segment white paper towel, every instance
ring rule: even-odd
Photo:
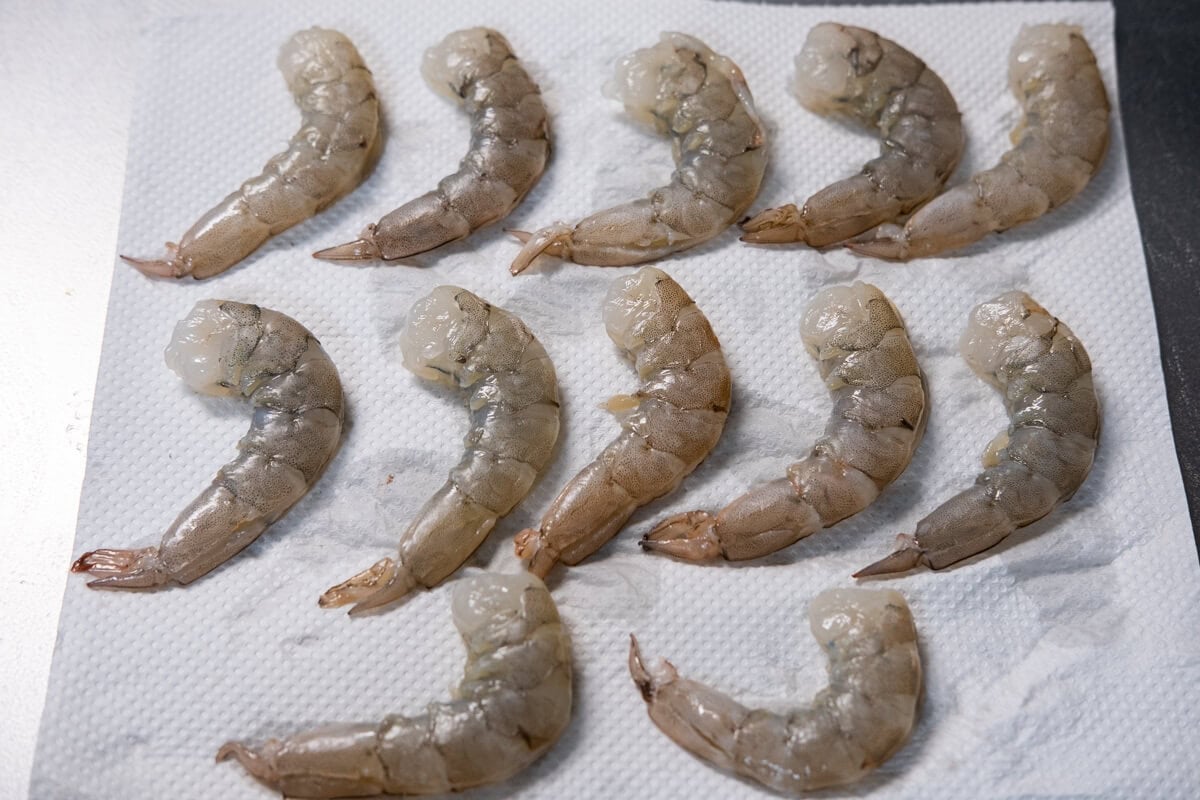
[[[1116,104],[1112,8],[1102,3],[810,8],[696,2],[484,3],[444,0],[424,7],[363,3],[339,10],[310,1],[242,15],[160,19],[147,29],[150,48],[132,128],[120,252],[149,257],[281,148],[299,119],[273,63],[278,48],[294,30],[319,23],[349,34],[375,74],[388,126],[380,165],[362,188],[317,217],[277,237],[233,270],[210,282],[154,282],[116,263],[75,549],[149,545],[230,456],[249,419],[249,407],[193,396],[161,362],[173,325],[201,297],[252,301],[290,314],[314,331],[343,373],[350,423],[341,451],[314,490],[243,555],[191,586],[150,594],[94,592],[74,577],[67,588],[30,796],[34,798],[270,798],[237,765],[211,763],[222,741],[287,734],[319,723],[415,712],[457,682],[464,657],[449,617],[449,587],[423,593],[388,613],[358,621],[315,606],[319,592],[393,551],[399,532],[457,459],[467,418],[458,396],[428,387],[401,368],[397,335],[410,304],[439,283],[455,282],[524,317],[556,361],[565,403],[560,455],[523,505],[499,524],[472,564],[512,570],[511,535],[536,521],[562,485],[619,430],[598,403],[637,384],[603,332],[599,303],[618,270],[543,263],[516,279],[506,269],[517,248],[497,227],[404,266],[356,268],[312,261],[310,251],[353,238],[363,226],[453,171],[468,142],[468,121],[419,79],[421,53],[452,29],[483,24],[502,29],[542,86],[553,117],[554,156],[547,175],[505,225],[529,229],[642,195],[670,175],[669,143],[635,126],[600,92],[617,59],[672,29],[694,34],[741,65],[771,133],[772,162],[756,209],[796,200],[855,170],[878,151],[874,137],[803,111],[789,93],[793,58],[811,25],[827,19],[868,26],[912,49],[938,72],[960,101],[968,147],[955,181],[995,161],[1020,115],[1006,85],[1007,51],[1022,22],[1066,21],[1083,26]],[[637,632],[649,657],[669,656],[683,673],[777,710],[808,699],[824,682],[824,661],[806,629],[807,603],[823,588],[851,585],[849,573],[880,556],[938,502],[971,482],[984,446],[1006,423],[998,395],[971,374],[955,347],[971,306],[1010,288],[1023,288],[1070,325],[1090,350],[1104,410],[1104,433],[1092,476],[1071,502],[978,560],[942,573],[921,572],[889,583],[911,599],[928,679],[920,719],[910,742],[877,773],[846,793],[896,797],[1042,796],[1193,797],[1200,783],[1200,732],[1189,717],[1200,699],[1200,576],[1170,434],[1155,329],[1118,116],[1109,155],[1092,185],[1061,211],[950,257],[900,266],[800,248],[748,248],[730,231],[707,245],[661,263],[693,296],[721,338],[735,378],[734,412],[719,447],[677,493],[642,510],[602,553],[550,581],[573,638],[578,679],[575,716],[564,739],[528,772],[473,797],[756,797],[761,791],[695,761],[653,728],[624,666],[628,633]],[[776,477],[820,435],[831,403],[798,338],[798,316],[818,288],[859,278],[879,285],[902,310],[932,390],[929,431],[910,468],[867,512],[761,562],[701,568],[641,554],[635,541],[654,519],[691,508],[718,508],[754,482]]]

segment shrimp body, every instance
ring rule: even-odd
[[[356,602],[353,614],[397,600],[419,585],[431,589],[459,568],[484,540],[498,518],[508,513],[523,499],[552,456],[559,429],[559,395],[554,367],[544,348],[519,318],[482,300],[470,292],[454,286],[441,286],[414,305],[400,339],[404,365],[422,378],[470,390],[467,404],[471,414],[471,428],[464,440],[467,449],[439,491],[424,506],[402,536],[397,559],[387,558],[323,594],[319,603],[326,607]]]
[[[257,749],[232,741],[219,748],[217,761],[235,757],[250,774],[291,798],[321,798],[380,795],[423,795],[449,793],[505,780],[531,764],[554,744],[569,723],[572,700],[572,670],[569,641],[549,592],[540,580],[527,573],[520,575],[485,574],[457,585],[453,597],[453,616],[468,651],[464,677],[450,702],[429,704],[424,714],[412,717],[389,715],[382,722],[334,725],[268,741]]]
[[[406,258],[466,237],[475,230],[506,217],[535,185],[544,171],[550,148],[547,113],[538,87],[513,53],[508,41],[498,32],[484,27],[454,32],[425,53],[422,71],[431,88],[462,104],[472,120],[471,144],[457,171],[441,181],[436,189],[404,204],[365,229],[358,240],[314,253],[316,258],[353,261]]]
[[[512,264],[513,275],[523,271],[541,252],[582,264],[605,266],[633,265],[659,259],[713,238],[745,213],[758,193],[767,161],[765,134],[742,73],[734,63],[691,36],[666,32],[654,47],[637,51],[618,62],[613,88],[630,115],[672,136],[677,166],[668,185],[653,190],[648,197],[601,211],[572,226],[559,223],[534,233],[511,231],[525,245]]]
[[[1072,496],[1086,478],[1093,462],[1100,426],[1100,411],[1087,352],[1071,331],[1026,294],[1014,290],[975,308],[961,342],[962,353],[974,371],[1003,393],[1011,425],[989,445],[982,460],[985,468],[972,487],[947,500],[919,523],[914,536],[902,536],[898,551],[854,574],[859,577],[906,571],[922,563],[939,570],[990,548],[1017,529],[1039,520]]]
[[[901,230],[886,226],[847,245],[858,253],[897,261],[933,255],[974,243],[993,231],[1001,231],[1037,218],[1077,196],[1097,171],[1107,148],[1110,106],[1094,55],[1077,27],[1062,25],[1039,25],[1022,28],[1011,50],[1009,76],[1012,90],[1022,104],[1024,117],[1012,137],[1015,147],[1004,154],[1000,164],[943,193],[913,214]]]
[[[898,592],[855,589],[825,590],[810,604],[811,631],[828,655],[829,685],[817,694],[810,705],[784,714],[747,708],[704,684],[680,677],[668,661],[659,677],[645,669],[636,640],[632,638],[628,665],[654,723],[676,743],[703,760],[784,793],[791,794],[853,783],[887,760],[905,742],[914,724],[921,687],[921,670],[914,624],[908,605]]]
[[[250,429],[238,444],[239,455],[219,470],[213,481],[173,522],[158,546],[135,550],[102,549],[82,554],[71,570],[101,576],[87,585],[115,589],[149,588],[173,582],[187,584],[209,572],[245,548],[307,492],[338,448],[343,424],[343,393],[337,370],[314,336],[294,320],[276,311],[231,301],[204,300],[177,327],[165,355],[167,363],[193,390],[212,395],[241,395],[250,399],[255,408]]]
[[[534,573],[543,578],[557,561],[573,566],[593,553],[618,532],[636,508],[675,489],[715,446],[724,427],[731,399],[731,377],[718,341],[708,321],[681,286],[662,271],[649,267],[614,282],[605,301],[604,318],[609,337],[634,361],[643,385],[632,395],[617,395],[606,405],[621,421],[622,433],[566,485],[541,520],[540,529],[524,529],[516,538],[516,551]]]
[[[764,211],[743,224],[743,242],[764,243],[804,242],[815,248],[839,242],[909,212],[938,193],[959,162],[964,145],[961,116],[954,98],[941,79],[917,57],[899,45],[866,29],[824,22],[812,28],[796,61],[795,93],[803,106],[816,113],[838,115],[881,132],[881,155],[866,163],[859,174],[839,181],[810,196],[800,211],[792,204]]]
[[[645,535],[641,546],[691,561],[752,559],[771,553],[863,510],[907,467],[922,437],[926,416],[926,386],[898,311],[878,288],[858,282],[851,286],[834,286],[821,292],[808,307],[801,326],[806,349],[818,360],[822,376],[835,396],[834,412],[823,436],[805,459],[789,466],[786,477],[754,487],[715,515],[700,510],[670,517]]]
[[[372,77],[351,41],[336,31],[314,28],[296,33],[282,48],[277,63],[302,113],[302,123],[287,150],[271,158],[261,174],[248,180],[200,218],[184,235],[178,244],[168,242],[166,257],[149,260],[121,257],[149,276],[204,279],[219,274],[242,260],[270,237],[314,215],[356,187],[365,176],[373,160],[379,138],[379,109]]]

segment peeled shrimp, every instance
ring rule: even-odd
[[[568,483],[542,518],[540,528],[521,531],[515,539],[516,554],[529,562],[528,569],[543,578],[558,561],[574,566],[593,553],[618,532],[636,508],[673,490],[702,461],[717,442],[724,427],[731,399],[730,373],[711,325],[684,290],[670,276],[650,266],[614,282],[605,301],[604,318],[609,337],[634,361],[643,385],[632,395],[615,395],[606,405],[621,421],[622,433],[592,462]]]
[[[1091,362],[1082,344],[1068,328],[1023,292],[1013,291],[975,307],[959,347],[974,372],[1003,392],[1011,426],[990,443],[983,457],[984,469],[972,487],[948,500],[919,522],[914,536],[900,535],[900,547],[891,555],[855,573],[859,577],[907,571],[922,563],[938,570],[993,547],[1013,531],[1041,519],[1074,494],[1090,472],[1100,431],[1100,410],[1091,375]]]
[[[559,401],[555,370],[544,348],[519,318],[486,302],[470,292],[454,286],[441,286],[414,305],[400,339],[404,365],[422,378],[470,390],[471,429],[465,438],[466,451],[442,487],[425,505],[401,537],[397,559],[385,558],[366,570],[327,591],[319,601],[325,607],[357,602],[352,614],[380,606],[403,597],[418,585],[431,589],[459,568],[482,543],[498,518],[508,513],[524,498],[553,453],[559,429]]]
[[[821,292],[808,307],[800,327],[807,350],[819,362],[821,374],[835,397],[834,411],[823,436],[805,459],[789,466],[787,476],[755,487],[714,515],[704,511],[687,512],[667,519],[648,533],[641,542],[642,547],[692,561],[751,559],[772,553],[865,509],[908,465],[923,434],[926,415],[926,386],[898,312],[879,288],[858,282],[851,286],[835,286]]]
[[[651,675],[644,667],[636,639],[631,636],[629,667],[654,723],[679,745],[703,760],[779,791],[791,794],[853,783],[887,760],[905,741],[914,725],[921,686],[921,669],[914,624],[907,604],[898,592],[840,589],[822,592],[810,605],[810,629],[829,657],[829,685],[816,695],[811,705],[783,714],[745,707],[702,683],[680,677],[668,661],[661,676]]]
[[[631,116],[672,137],[677,166],[668,185],[653,190],[650,196],[593,214],[572,227],[561,222],[533,233],[510,231],[525,244],[511,266],[512,274],[520,273],[542,252],[581,264],[605,266],[633,265],[658,259],[711,239],[743,215],[758,193],[767,161],[765,134],[741,71],[729,58],[717,54],[693,36],[666,32],[655,47],[636,51],[619,62],[612,88]]]
[[[221,396],[241,395],[250,399],[255,409],[250,429],[238,444],[239,455],[219,470],[213,481],[176,519],[157,546],[134,550],[103,549],[85,553],[73,565],[71,570],[100,576],[88,586],[115,589],[149,588],[173,582],[187,584],[210,572],[251,543],[310,489],[338,448],[343,424],[343,393],[337,370],[314,336],[294,320],[276,311],[231,301],[207,300],[199,302],[185,319],[179,322],[165,354],[166,362],[194,391]]]
[[[437,189],[408,202],[365,229],[358,240],[314,253],[320,259],[355,261],[379,259],[390,260],[413,256],[467,236],[477,229],[506,217],[535,185],[543,173],[549,152],[548,116],[539,89],[513,53],[508,41],[498,32],[484,27],[454,32],[426,52],[421,70],[431,88],[464,105],[472,120],[471,146],[456,172],[440,181]]]
[[[1022,28],[1011,50],[1009,73],[1011,88],[1021,103],[1024,117],[1012,136],[1015,147],[1004,154],[1000,164],[945,192],[914,213],[903,227],[887,226],[846,245],[860,254],[897,260],[934,255],[979,241],[990,232],[1004,231],[1020,223],[1035,219],[1078,195],[1097,171],[1108,146],[1109,103],[1094,55],[1077,27],[1047,24]]]
[[[379,139],[379,109],[372,77],[351,41],[336,31],[314,28],[296,33],[281,49],[277,63],[302,113],[302,123],[287,150],[271,158],[261,174],[249,180],[201,217],[184,235],[180,243],[167,242],[167,254],[161,259],[122,258],[149,276],[204,279],[219,274],[249,255],[269,238],[314,215],[359,185],[373,161]]]
[[[429,704],[424,714],[413,717],[390,715],[377,723],[339,724],[268,741],[256,749],[233,741],[219,748],[217,761],[235,757],[250,774],[290,798],[323,798],[387,794],[424,795],[454,792],[507,779],[532,763],[555,743],[569,722],[572,699],[572,670],[569,641],[550,594],[540,580],[526,573],[521,575],[486,574],[458,584],[453,595],[453,616],[468,651],[464,677],[450,702]]]
[[[796,61],[797,76],[794,90],[802,105],[815,113],[839,115],[881,132],[881,155],[866,164],[858,175],[838,181],[811,196],[800,211],[792,204],[764,211],[743,224],[743,242],[766,243],[804,242],[816,248],[836,243],[905,214],[939,192],[961,157],[964,141],[959,110],[947,86],[921,60],[901,46],[866,29],[823,22],[811,30]]]

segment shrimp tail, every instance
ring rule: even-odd
[[[903,261],[911,257],[908,237],[903,227],[892,223],[886,223],[844,243],[845,247],[857,254],[886,260]]]
[[[807,230],[799,209],[792,203],[780,207],[765,210],[743,222],[741,226],[744,232],[740,238],[743,242],[759,244],[773,244],[805,242],[807,238]]]
[[[374,238],[375,225],[371,224],[366,227],[358,239],[354,241],[320,250],[312,254],[314,258],[331,261],[373,261],[382,259],[381,252]]]
[[[351,603],[356,603],[349,612],[350,616],[357,616],[374,609],[394,602],[408,595],[417,585],[417,581],[408,569],[391,558],[383,558],[367,569],[325,591],[317,602],[321,608],[339,607]]]
[[[122,260],[131,265],[148,277],[171,278],[175,279],[187,276],[191,273],[190,266],[179,255],[179,245],[173,242],[166,242],[167,253],[163,258],[155,259],[142,259],[123,255],[119,256]]]
[[[527,567],[530,572],[543,579],[557,562],[557,557],[544,545],[538,529],[529,528],[518,532],[514,538],[514,549],[517,557],[528,562]]]
[[[636,637],[631,632],[628,663],[631,676],[645,700],[649,702],[656,694],[660,685],[675,680],[678,674],[674,666],[668,661],[662,661],[664,668],[667,672],[667,678],[663,680],[656,679],[645,667]]]
[[[172,580],[159,559],[158,548],[150,547],[136,550],[100,549],[84,553],[71,565],[71,571],[76,573],[87,572],[99,576],[97,580],[89,581],[88,586],[94,588],[118,588],[122,589],[151,588],[166,584]]]
[[[902,534],[897,537],[898,547],[893,553],[853,573],[852,577],[859,578],[878,576],[906,572],[915,568],[923,561],[927,561],[924,549],[919,546],[913,537]]]
[[[218,763],[225,761],[232,757],[237,760],[242,767],[255,778],[270,785],[276,784],[280,778],[279,774],[274,762],[274,750],[278,740],[270,740],[257,750],[252,749],[239,742],[233,741],[227,742],[220,747],[214,760]]]
[[[705,562],[715,560],[722,555],[720,543],[716,533],[716,517],[705,511],[692,511],[670,517],[655,527],[638,542],[645,551],[663,553],[682,560],[694,562]]]
[[[513,261],[510,270],[512,275],[520,274],[540,255],[544,253],[562,259],[570,258],[570,244],[573,228],[563,223],[557,223],[533,233],[509,229],[505,230],[524,245]]]

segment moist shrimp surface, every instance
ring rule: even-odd
[[[959,109],[947,86],[925,63],[901,46],[866,29],[823,22],[811,30],[796,61],[795,93],[804,107],[818,114],[841,116],[881,133],[880,156],[866,163],[859,174],[836,182],[811,196],[799,210],[792,204],[763,211],[744,223],[742,241],[763,244],[802,242],[814,247],[829,246],[907,213],[939,192],[961,158],[964,142]]]
[[[186,319],[178,323],[165,355],[167,363],[193,390],[207,394],[246,397],[255,405],[250,429],[238,444],[239,456],[219,470],[212,483],[178,516],[157,546],[135,550],[101,549],[83,554],[71,568],[98,576],[88,586],[113,589],[147,588],[174,582],[186,585],[209,572],[245,548],[306,493],[339,447],[343,421],[343,393],[337,370],[314,336],[296,321],[276,311],[231,301],[209,300],[199,302]]]
[[[1010,420],[1009,428],[990,443],[983,456],[984,469],[972,487],[949,499],[918,523],[914,536],[901,535],[898,551],[854,574],[861,577],[907,571],[923,563],[937,570],[989,549],[1017,529],[1041,519],[1073,495],[1086,478],[1093,462],[1100,426],[1100,409],[1093,383],[1091,362],[1082,344],[1068,328],[1023,292],[1013,291],[974,308],[960,346],[971,369],[1002,392]]]
[[[835,398],[834,411],[824,433],[806,458],[789,466],[786,477],[758,485],[714,515],[704,511],[687,512],[667,519],[648,533],[641,542],[644,549],[692,561],[753,559],[771,553],[863,510],[907,467],[924,432],[927,405],[925,382],[898,312],[881,290],[865,283],[826,288],[813,300],[804,315],[800,330],[807,350],[818,361],[821,374]]]
[[[457,171],[442,180],[436,189],[408,202],[383,217],[377,224],[368,225],[358,240],[314,253],[315,258],[343,261],[395,260],[418,254],[466,237],[477,229],[506,217],[535,185],[545,169],[550,147],[547,113],[538,87],[515,56],[505,36],[485,27],[454,32],[426,53],[421,70],[430,87],[461,104],[471,117],[471,144]]]

